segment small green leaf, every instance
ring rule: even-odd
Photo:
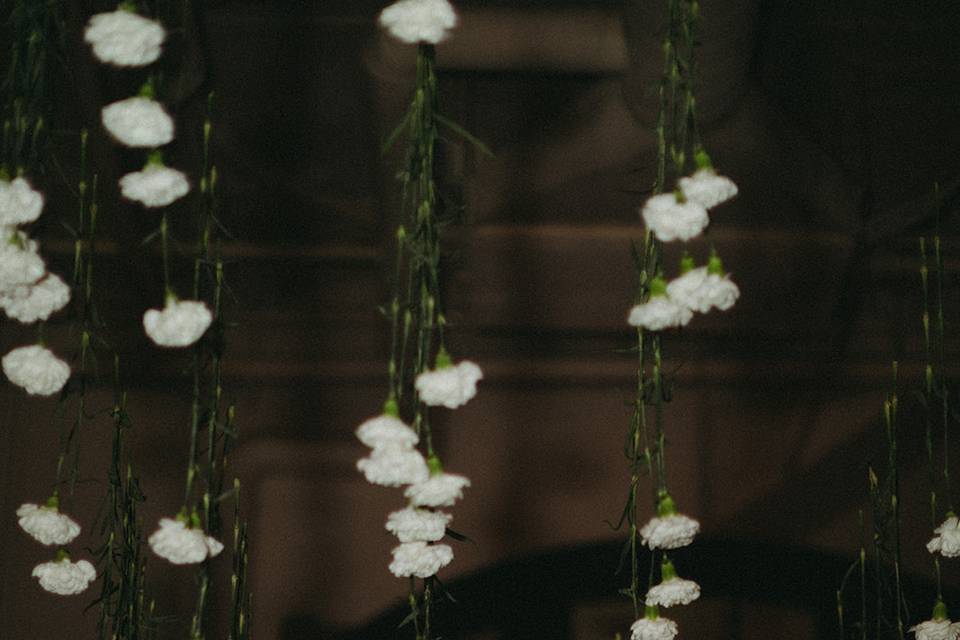
[[[460,125],[437,113],[435,117],[438,123],[450,129],[465,139],[472,144],[482,153],[491,158],[496,157],[493,153],[484,143],[467,131]]]

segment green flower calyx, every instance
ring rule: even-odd
[[[659,499],[657,508],[658,516],[662,518],[672,516],[677,514],[677,509],[674,501],[669,494],[662,494]]]
[[[680,262],[680,273],[685,274],[691,271],[696,267],[694,259],[688,253],[684,252]]]
[[[650,298],[667,295],[667,284],[660,274],[650,281],[649,288]]]
[[[445,348],[441,346],[436,356],[435,361],[435,369],[438,370],[451,367],[453,366],[452,361],[448,353]]]
[[[55,562],[61,562],[70,560],[70,556],[67,550],[61,547],[58,550],[56,555]]]
[[[657,620],[659,617],[659,610],[658,606],[654,605],[654,606],[647,605],[645,608],[645,618],[651,620]]]
[[[672,562],[665,557],[661,566],[661,582],[667,582],[677,578],[676,570]]]
[[[678,187],[673,191],[675,198],[676,202],[682,204],[687,202],[687,199],[682,189]]]
[[[948,614],[947,608],[944,602],[938,599],[934,606],[933,610],[932,619],[935,621],[943,621],[949,619]]]
[[[725,275],[721,259],[715,252],[710,257],[707,266],[708,273],[720,276]]]
[[[700,170],[713,168],[712,162],[706,151],[701,147],[694,151],[694,159],[696,167]]]
[[[395,418],[399,418],[399,410],[398,405],[395,399],[392,394],[388,398],[384,404],[383,411],[384,414]]]
[[[431,476],[436,476],[443,472],[443,468],[440,460],[435,454],[431,454],[427,459],[427,463]]]
[[[150,151],[147,158],[146,167],[155,166],[165,166],[163,160],[163,155],[161,149],[155,149]]]

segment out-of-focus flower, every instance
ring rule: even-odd
[[[0,178],[0,226],[12,226],[26,224],[34,221],[39,217],[43,207],[44,199],[41,193],[33,189],[28,181],[21,176],[9,181]]]
[[[46,277],[31,285],[23,285],[6,290],[0,291],[0,306],[9,317],[23,323],[30,323],[40,320],[47,320],[51,314],[63,308],[70,301],[71,289],[60,277],[52,273],[48,273]]]
[[[188,300],[181,301],[169,294],[163,310],[155,309],[147,310],[143,317],[143,325],[146,333],[151,340],[159,346],[168,347],[185,347],[193,344],[206,332],[212,321],[212,314],[204,302]]]
[[[394,37],[403,42],[411,44],[423,43],[436,44],[446,39],[457,23],[457,16],[451,4],[446,0],[400,0],[383,9],[379,17],[379,24]]]
[[[61,559],[40,564],[34,567],[32,576],[38,578],[40,586],[47,591],[59,595],[74,595],[85,591],[91,582],[96,579],[96,570],[88,560],[80,560],[74,564],[65,553]]]
[[[159,521],[159,528],[149,537],[148,542],[154,553],[174,564],[195,564],[216,556],[223,550],[223,545],[213,537],[207,536],[203,530],[198,527],[189,527],[182,516],[175,519],[163,518]]]
[[[684,199],[682,191],[654,195],[647,200],[642,209],[641,214],[646,225],[659,241],[666,242],[677,240],[686,241],[700,235],[709,222],[709,218],[706,208],[696,201]]]
[[[100,61],[122,67],[138,67],[150,64],[159,58],[166,33],[163,27],[157,22],[142,16],[121,6],[117,11],[97,14],[91,17],[86,26],[84,37],[85,41],[92,46],[94,54]]]
[[[401,544],[392,550],[393,559],[389,566],[390,571],[397,577],[413,577],[425,578],[434,575],[442,568],[450,563],[453,558],[453,549],[447,545],[441,544],[430,544],[423,542],[410,542]]]
[[[446,526],[452,519],[451,514],[410,507],[390,513],[386,525],[386,529],[395,535],[402,542],[434,542],[444,538]]]
[[[939,553],[945,557],[951,558],[960,556],[960,521],[955,515],[949,515],[941,525],[934,530],[935,536],[927,543],[927,548],[930,553]]]
[[[16,511],[19,526],[27,533],[43,545],[66,545],[73,541],[81,531],[81,526],[68,516],[59,512],[55,499],[50,499],[54,502],[42,506],[30,503],[23,504]]]
[[[10,381],[26,390],[29,395],[51,395],[60,391],[71,375],[69,365],[55,356],[49,349],[39,345],[29,345],[14,349],[2,357],[2,367],[5,374]]]
[[[116,140],[125,146],[150,148],[165,145],[172,141],[174,134],[174,122],[161,104],[150,98],[142,96],[136,96],[109,104],[102,109],[101,118],[103,125]]]
[[[464,488],[470,486],[470,480],[462,475],[450,474],[441,472],[432,475],[423,482],[409,486],[405,491],[404,495],[411,500],[412,506],[425,507],[452,507],[457,499],[462,498]]]
[[[392,445],[374,449],[369,456],[357,461],[357,467],[365,476],[369,483],[385,486],[397,487],[409,484],[415,484],[428,480],[429,472],[426,461],[420,452],[412,448]]]
[[[483,376],[481,369],[475,363],[465,360],[453,366],[445,350],[437,354],[436,366],[434,370],[424,372],[418,375],[415,382],[415,387],[419,395],[420,400],[429,406],[442,406],[452,409],[462,406],[475,396],[477,383]]]
[[[139,202],[146,207],[155,208],[167,206],[188,193],[190,189],[190,184],[185,174],[179,170],[168,167],[159,162],[150,162],[141,171],[128,173],[121,178],[119,182],[122,194],[125,198]]]

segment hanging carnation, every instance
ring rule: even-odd
[[[164,28],[156,21],[144,17],[122,5],[116,11],[92,15],[86,26],[84,37],[85,41],[92,46],[95,56],[102,62],[122,67],[138,67],[150,64],[157,60],[161,53],[161,46],[167,36]]]
[[[668,607],[689,604],[700,597],[700,587],[696,582],[679,578],[671,561],[664,559],[661,569],[661,582],[648,590],[645,600],[646,606],[661,606]]]
[[[715,172],[710,158],[704,149],[700,148],[695,151],[695,161],[698,169],[691,176],[680,178],[678,185],[687,199],[698,203],[708,210],[735,197],[739,191],[736,184],[730,179]]]
[[[168,295],[164,309],[148,309],[143,316],[143,326],[148,337],[156,344],[163,347],[186,347],[196,342],[206,332],[212,321],[212,314],[204,302],[200,301],[179,301],[172,295]]]
[[[146,207],[152,208],[165,207],[187,194],[190,189],[190,184],[185,174],[179,170],[167,167],[160,160],[151,160],[141,171],[128,173],[119,180],[122,195],[128,199],[139,202]]]
[[[450,507],[454,505],[455,501],[462,498],[464,488],[470,486],[470,480],[462,475],[450,474],[441,472],[432,475],[423,482],[409,486],[405,491],[404,496],[408,498],[413,506],[422,507]]]
[[[10,381],[26,390],[29,395],[51,395],[60,391],[70,377],[70,368],[67,363],[59,359],[48,349],[39,345],[29,345],[14,349],[2,357],[2,366],[4,373]]]
[[[40,586],[47,591],[59,595],[74,595],[85,591],[91,582],[96,579],[96,570],[88,560],[81,560],[75,563],[71,562],[67,554],[61,552],[57,560],[40,564],[33,568],[32,576],[38,578]]]
[[[700,169],[691,176],[681,178],[678,182],[681,189],[688,200],[695,202],[707,209],[714,207],[733,198],[738,192],[737,186],[727,177],[716,174],[713,169]]]
[[[43,194],[33,189],[28,181],[20,176],[10,181],[0,178],[0,226],[12,226],[26,224],[34,221],[39,217],[43,207]]]
[[[417,434],[398,417],[385,413],[378,416],[368,419],[357,428],[356,435],[363,444],[374,449],[392,446],[407,448],[411,448],[417,444],[419,440]]]
[[[957,640],[960,636],[960,623],[952,623],[948,616],[947,608],[943,601],[938,599],[934,606],[933,611],[932,618],[910,628],[909,631],[915,634],[917,640]]]
[[[410,507],[389,513],[386,529],[395,535],[402,542],[434,542],[444,538],[446,526],[452,519],[452,515],[446,513]]]
[[[685,199],[681,191],[660,194],[650,197],[644,205],[641,212],[645,224],[658,240],[665,242],[676,240],[686,241],[699,235],[709,223],[709,219],[706,208],[697,202]]]
[[[379,24],[398,40],[410,44],[424,43],[436,44],[446,39],[449,35],[449,31],[457,25],[457,15],[448,0],[400,0],[385,8],[379,15]]]
[[[667,294],[672,301],[692,311],[706,313],[714,308],[723,311],[729,310],[736,302],[740,294],[739,289],[724,271],[719,257],[714,253],[705,267],[693,268],[693,260],[686,256],[681,263],[682,275],[670,282],[666,288]]]
[[[48,273],[46,277],[31,285],[23,285],[4,291],[0,291],[0,306],[9,317],[25,324],[48,319],[50,315],[66,306],[71,296],[71,289],[60,277],[52,273]]]
[[[13,288],[37,282],[46,272],[46,267],[43,260],[38,253],[38,244],[19,231],[13,231],[8,227],[0,228],[0,260],[0,291],[6,292]]]
[[[692,542],[699,530],[699,522],[682,514],[673,514],[663,517],[653,517],[640,531],[642,541],[652,549],[674,549],[687,546]]]
[[[448,565],[453,560],[453,549],[447,545],[441,544],[428,544],[424,542],[410,542],[399,545],[392,550],[393,559],[389,566],[389,570],[397,577],[411,577],[426,578],[436,574],[440,569]]]
[[[142,96],[135,96],[104,106],[101,112],[102,124],[119,143],[131,147],[143,147],[150,148],[165,145],[172,141],[174,133],[174,122],[161,104],[148,97]]]
[[[668,295],[666,282],[659,275],[650,282],[650,294],[648,300],[631,308],[628,318],[628,324],[652,331],[660,331],[665,329],[683,326],[689,323],[693,315],[691,310],[675,301]]]
[[[223,550],[223,544],[211,536],[207,536],[199,526],[193,527],[188,527],[184,516],[179,516],[175,519],[163,518],[159,521],[160,528],[149,537],[148,542],[154,553],[174,564],[195,564],[216,556]]]
[[[678,635],[678,629],[675,622],[666,618],[660,617],[657,607],[653,606],[647,606],[645,616],[635,621],[631,627],[631,640],[672,640]]]
[[[59,512],[56,499],[52,499],[46,505],[42,506],[35,504],[27,503],[20,506],[16,511],[19,526],[27,533],[43,545],[65,545],[70,543],[80,534],[81,526],[68,516]]]
[[[665,494],[660,497],[657,507],[658,516],[648,521],[640,531],[643,543],[653,549],[674,549],[690,545],[699,530],[699,523],[695,520],[677,512],[675,503],[670,495]]]
[[[429,477],[429,470],[422,454],[416,449],[394,445],[375,448],[368,457],[357,460],[357,467],[365,476],[368,482],[379,485],[394,487],[423,482]]]
[[[441,349],[437,355],[434,370],[424,372],[418,375],[415,382],[415,386],[421,401],[430,406],[443,406],[450,409],[455,409],[465,404],[476,395],[476,384],[483,376],[481,369],[475,363],[465,360],[454,366],[445,350]]]
[[[943,523],[933,531],[936,535],[927,543],[927,548],[930,553],[940,553],[942,556],[951,558],[960,556],[960,522],[956,516],[950,514]]]

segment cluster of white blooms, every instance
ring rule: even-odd
[[[17,226],[33,222],[40,216],[44,201],[42,194],[34,189],[23,176],[10,180],[0,175],[0,307],[8,317],[26,324],[46,319],[67,305],[72,292],[59,276],[47,271],[43,258],[39,254],[39,245]],[[69,366],[40,344],[16,348],[2,359],[4,374],[15,384],[24,388],[29,394],[48,395],[56,393],[63,387],[70,375]]]
[[[196,564],[218,555],[224,548],[222,543],[207,534],[195,523],[188,523],[186,516],[180,515],[174,519],[168,518],[160,518],[159,527],[148,539],[148,543],[155,554],[174,564]]]
[[[100,118],[104,127],[117,142],[127,147],[151,149],[146,164],[142,170],[129,173],[120,178],[119,185],[123,196],[148,208],[166,207],[190,192],[190,182],[182,171],[165,166],[158,148],[171,142],[176,134],[174,121],[162,104],[154,100],[153,82],[147,82],[137,95],[103,106]],[[91,16],[85,31],[85,40],[92,46],[95,56],[102,62],[122,67],[141,67],[155,62],[160,56],[166,32],[158,22],[138,15],[130,2],[122,2],[116,11]],[[146,334],[157,345],[167,347],[184,347],[195,343],[213,322],[211,312],[203,302],[178,300],[168,292],[164,310],[148,309],[142,318]]]
[[[22,505],[17,509],[18,523],[21,528],[38,542],[44,545],[55,545],[61,547],[70,543],[80,534],[81,529],[78,523],[68,516],[59,512],[58,499],[55,494],[43,505],[27,503]],[[56,560],[36,565],[31,575],[39,579],[40,586],[47,591],[59,595],[73,595],[83,592],[96,577],[96,572],[91,563],[86,560],[71,562],[66,551],[62,547],[57,554]]]
[[[451,507],[462,497],[464,488],[471,485],[465,476],[445,473],[437,457],[431,456],[429,463],[416,447],[419,441],[417,434],[399,418],[396,401],[389,399],[382,414],[366,420],[355,431],[360,442],[372,449],[370,455],[357,461],[357,466],[370,483],[395,487],[406,486],[404,496],[409,499],[408,507],[389,513],[385,528],[397,537],[400,544],[393,549],[389,570],[398,577],[430,577],[453,560],[453,549],[449,546],[438,542],[444,538],[452,515],[436,510],[441,507]],[[471,383],[472,389],[468,396],[473,397],[479,368]],[[443,352],[437,359],[442,363],[449,357]],[[457,370],[449,364],[439,370]],[[462,389],[457,388],[457,397],[463,397]]]
[[[713,252],[706,266],[696,268],[690,256],[685,256],[681,266],[681,275],[668,283],[658,274],[651,282],[649,296],[646,301],[631,308],[627,319],[630,325],[653,331],[660,331],[687,325],[695,313],[706,313],[712,309],[723,311],[730,309],[739,297],[739,289],[724,271],[719,257]],[[709,223],[708,210],[737,195],[737,187],[730,179],[716,174],[706,153],[699,149],[696,156],[698,169],[693,175],[681,178],[675,191],[651,196],[640,211],[647,227],[659,241],[668,242],[676,240],[687,241],[701,234]]]
[[[457,23],[457,15],[448,0],[400,0],[383,9],[379,17],[379,24],[398,40],[410,44],[436,44],[446,39]]]
[[[168,295],[164,309],[148,309],[143,316],[143,325],[146,333],[151,340],[159,346],[168,347],[184,347],[195,343],[206,331],[212,322],[212,313],[203,301],[178,301],[175,296]]]
[[[627,322],[631,325],[654,331],[683,326],[690,322],[694,313],[706,313],[713,309],[723,311],[730,310],[740,296],[739,288],[724,271],[720,258],[714,252],[706,266],[695,267],[692,258],[686,255],[681,263],[681,275],[668,283],[658,276],[651,281],[649,297],[646,302],[636,305],[630,311]]]
[[[661,567],[661,582],[649,588],[645,597],[646,615],[633,623],[631,640],[669,640],[675,637],[678,632],[675,622],[659,617],[659,607],[669,607],[688,604],[700,598],[700,587],[696,582],[678,577],[673,563],[664,555]],[[658,505],[658,515],[647,522],[640,531],[643,543],[652,549],[674,549],[690,545],[699,530],[699,522],[677,512],[673,498],[665,494],[660,497]]]

